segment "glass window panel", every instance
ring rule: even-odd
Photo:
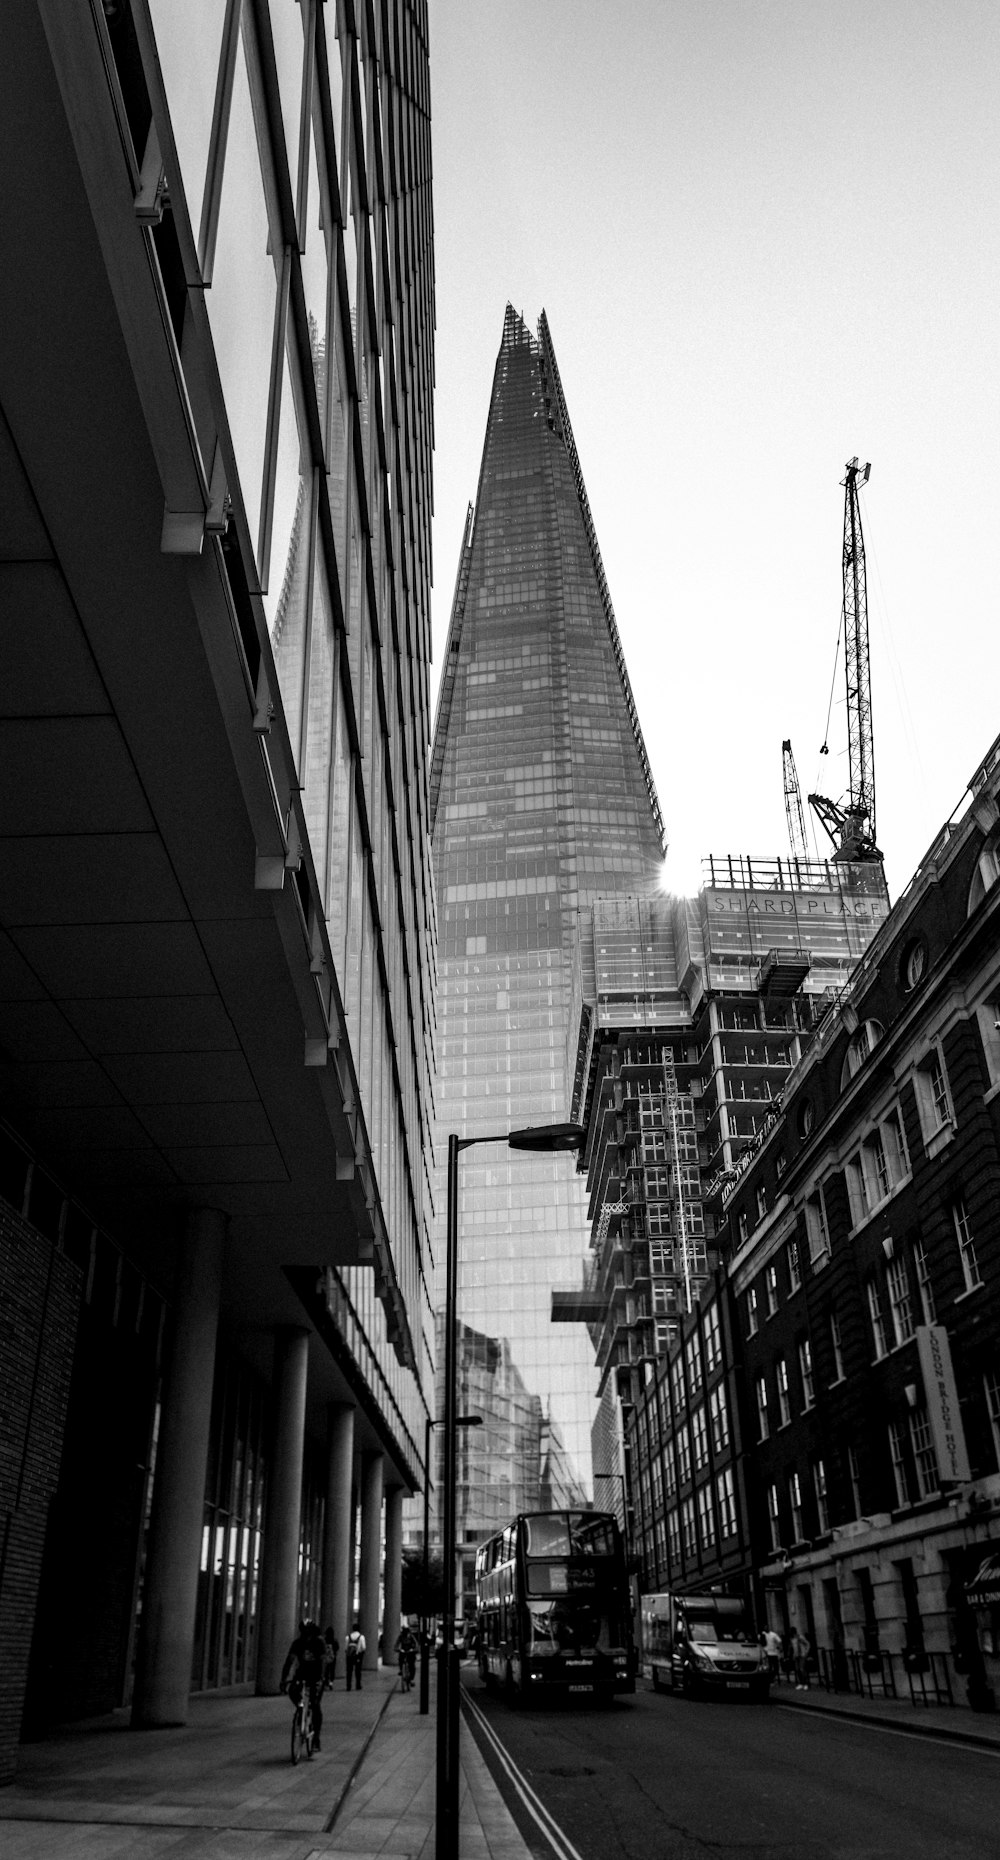
[[[282,378],[270,555],[269,565],[261,564],[268,583],[264,604],[292,746],[298,758],[300,751],[303,685],[308,647],[309,560],[311,481],[307,459],[303,459],[301,435],[305,428],[300,411],[296,369],[293,373],[287,353]]]
[[[338,172],[342,173],[344,166],[342,157],[343,135],[343,103],[344,93],[341,43],[337,21],[337,6],[324,6],[320,8],[319,29],[325,36],[332,118],[336,145],[333,158],[338,167]],[[339,183],[331,176],[331,181],[335,186],[339,198]]]
[[[314,107],[310,128],[306,199],[300,225],[300,243],[302,278],[310,332],[310,340],[322,431],[327,432],[329,410],[326,403],[330,263],[328,245],[334,223],[325,166],[321,161],[317,143],[321,128],[318,105]]]
[[[352,805],[350,869],[350,884],[348,902],[345,1005],[351,1024],[349,1031],[356,1066],[358,1057],[356,1046],[361,997],[362,930],[364,918],[364,863],[361,842],[360,821]]]
[[[308,710],[303,761],[303,802],[321,895],[326,897],[330,834],[331,770],[333,746],[336,644],[331,596],[322,547],[319,543],[315,565],[310,655],[308,673]]]
[[[277,288],[275,265],[269,252],[268,213],[245,55],[237,56],[212,287],[205,294],[251,539],[256,548],[260,518],[274,316]]]
[[[180,167],[180,179],[187,202],[194,238],[198,238],[227,0],[150,0],[150,12]]]
[[[345,988],[346,939],[352,762],[340,676],[335,679],[335,738],[330,820],[327,901],[328,932],[341,990]]]
[[[304,29],[309,16],[308,0],[272,0],[269,9],[278,79],[292,197],[297,206],[297,171],[300,137],[302,77],[304,58]]]

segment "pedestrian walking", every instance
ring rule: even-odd
[[[807,1690],[809,1686],[809,1661],[812,1651],[811,1641],[803,1631],[795,1629],[791,1636],[796,1690]]]
[[[363,1660],[366,1648],[366,1640],[360,1628],[360,1621],[356,1618],[347,1637],[345,1650],[346,1666],[346,1689],[351,1690],[353,1678],[358,1691],[362,1689],[362,1674]]]
[[[780,1634],[774,1629],[769,1627],[764,1632],[762,1640],[772,1682],[777,1683],[780,1677],[782,1650],[782,1642]]]

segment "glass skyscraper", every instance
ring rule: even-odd
[[[663,851],[662,823],[544,312],[535,337],[509,305],[496,368],[475,512],[470,509],[445,654],[432,756],[431,823],[439,918],[439,1018],[438,1133],[474,1137],[568,1117],[576,1043],[571,1008],[578,912],[598,897],[625,892],[648,896],[659,888]],[[586,1183],[568,1156],[519,1156],[500,1144],[468,1151],[461,1162],[459,1315],[463,1324],[496,1341],[588,1484],[595,1387],[593,1356],[585,1333],[550,1322],[550,1289],[577,1280],[588,1240]],[[467,1452],[491,1455],[491,1478],[468,1482],[507,1515],[517,1504],[492,1415],[469,1435]],[[499,1522],[484,1511],[459,1517],[460,1542],[466,1546]],[[444,1197],[441,1193],[439,1258],[443,1259]]]

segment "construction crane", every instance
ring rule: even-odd
[[[790,739],[784,739],[782,744],[784,791],[790,848],[793,859],[799,861],[807,861],[809,856],[806,839],[805,824],[800,787]]]
[[[870,462],[861,467],[856,456],[846,466],[843,550],[843,598],[842,623],[844,627],[849,756],[849,798],[845,804],[811,793],[808,799],[834,844],[834,860],[846,862],[882,861],[882,855],[876,843],[874,763],[871,706],[865,555],[859,504],[859,488],[870,478]],[[825,742],[820,753],[829,753]]]

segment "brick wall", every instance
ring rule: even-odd
[[[83,1276],[77,1267],[0,1198],[0,1783],[11,1781],[15,1768],[35,1610],[50,1503],[58,1480]]]

